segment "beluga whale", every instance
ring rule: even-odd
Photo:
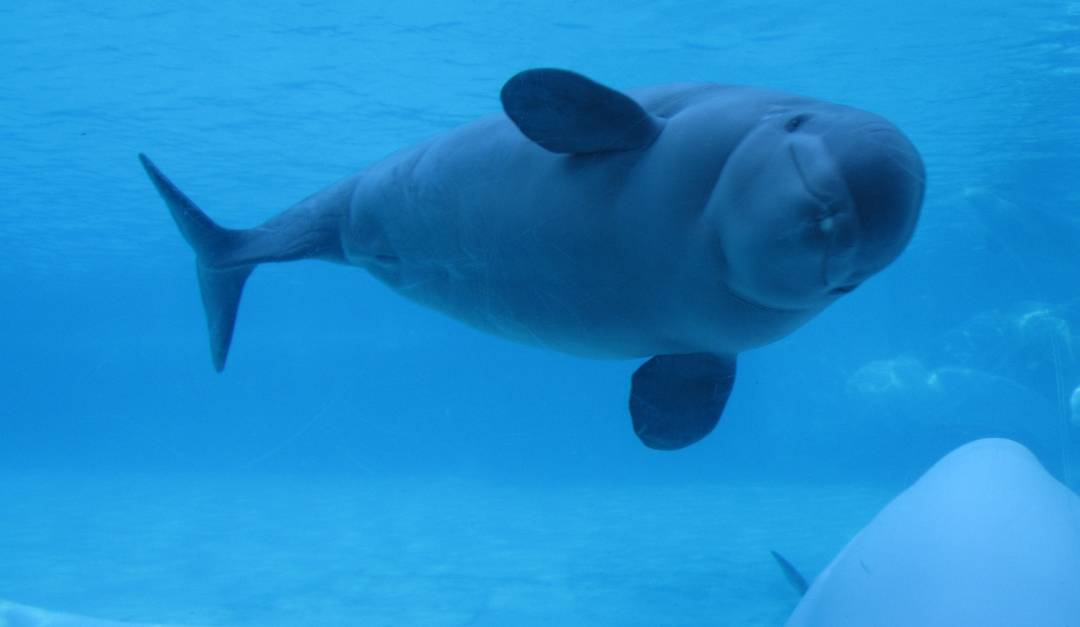
[[[785,575],[804,595],[785,627],[1043,627],[1076,625],[1080,614],[1080,497],[1046,471],[1036,456],[1020,444],[1007,439],[989,438],[967,443],[945,456],[880,512],[843,549],[808,587],[787,561],[777,557]]]
[[[700,440],[716,426],[734,384],[737,354],[784,337],[893,261],[911,240],[923,199],[925,170],[915,146],[892,124],[878,115],[850,107],[768,89],[714,84],[672,84],[621,92],[565,69],[526,69],[508,80],[500,91],[502,110],[393,154],[305,199],[253,229],[227,229],[215,223],[176,187],[145,154],[140,161],[194,252],[215,369],[225,366],[243,285],[258,263],[318,259],[360,267],[399,293],[477,328],[515,340],[593,358],[647,359],[632,376],[629,407],[635,434],[653,449],[679,449]]]

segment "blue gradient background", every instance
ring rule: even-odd
[[[769,548],[783,548],[813,575],[886,500],[950,448],[982,434],[1017,436],[1075,488],[1077,435],[1061,397],[1080,382],[1079,335],[1080,221],[1080,4],[1063,2],[667,2],[588,3],[330,2],[22,2],[0,6],[0,409],[0,599],[118,619],[237,625],[638,625],[779,625],[796,601],[767,557]],[[212,372],[191,254],[134,157],[146,151],[203,209],[227,226],[248,226],[397,149],[496,109],[501,82],[523,68],[565,66],[620,88],[684,80],[752,84],[794,91],[879,112],[907,132],[927,161],[928,193],[916,240],[895,264],[788,339],[741,357],[739,379],[722,423],[710,439],[674,455],[645,450],[631,432],[625,403],[634,363],[583,360],[490,338],[396,296],[360,270],[312,262],[260,267],[247,286],[227,372]],[[947,342],[978,316],[1060,309],[1056,340],[1019,358],[998,346],[958,358]],[[906,356],[978,376],[910,403],[903,389],[882,400],[851,382],[866,363]],[[987,218],[986,205],[1014,208],[1021,224]]]

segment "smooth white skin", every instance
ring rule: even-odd
[[[1071,419],[1074,426],[1080,429],[1080,386],[1078,386],[1073,392],[1070,399]]]
[[[589,155],[554,155],[526,139],[504,115],[488,117],[391,156],[357,176],[341,238],[347,262],[363,266],[401,293],[487,331],[581,355],[624,358],[691,352],[730,354],[774,341],[802,325],[838,296],[837,287],[847,288],[883,265],[873,254],[869,263],[856,257],[858,234],[850,224],[854,210],[831,217],[815,212],[822,203],[807,186],[841,190],[843,184],[823,144],[812,133],[794,134],[781,130],[791,114],[811,112],[820,132],[864,126],[867,118],[888,124],[864,112],[776,92],[738,87],[675,85],[632,93],[647,110],[666,121],[657,141],[643,150]],[[918,202],[885,247],[885,263],[892,260],[911,236]],[[804,237],[800,231],[817,229],[827,217],[832,230],[826,237]],[[748,170],[749,187],[724,183],[745,179],[727,172]],[[800,167],[788,154],[790,141],[798,141]],[[838,232],[850,243],[837,245]]]
[[[947,455],[878,514],[842,551],[812,585],[786,625],[790,627],[953,627],[961,626],[998,627],[1072,625],[1080,615],[1080,498],[1049,475],[1029,451],[1011,440],[989,439],[974,441]]]

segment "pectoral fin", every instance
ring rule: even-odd
[[[590,153],[633,150],[645,147],[654,141],[663,128],[663,120],[650,114],[629,96],[570,71],[555,69],[532,69],[517,74],[506,83],[501,92],[501,100],[506,113],[525,136],[547,150],[558,153]]]
[[[776,551],[770,551],[772,556],[782,571],[785,577],[794,590],[801,596],[804,596],[809,588],[809,584],[805,578],[795,567],[789,560]]]
[[[653,356],[633,374],[630,401],[630,411],[635,432],[644,444],[652,449],[669,450],[680,449],[696,442],[711,432],[718,422],[730,394],[735,378],[735,356],[720,356],[704,353]]]

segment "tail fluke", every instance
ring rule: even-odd
[[[790,585],[801,595],[805,595],[809,587],[809,585],[803,576],[789,561],[776,551],[770,551],[771,555],[778,564]]]
[[[208,327],[211,351],[214,368],[219,372],[223,371],[232,338],[238,309],[244,285],[255,266],[246,266],[233,269],[217,270],[205,267],[197,262],[197,274]]]
[[[215,223],[176,187],[144,154],[140,154],[139,159],[157,190],[167,205],[174,220],[185,239],[195,251],[198,280],[207,321],[213,364],[217,371],[223,371],[232,337],[238,308],[245,282],[255,267],[255,263],[245,263],[236,253],[244,247],[248,238],[244,231],[223,228]]]

